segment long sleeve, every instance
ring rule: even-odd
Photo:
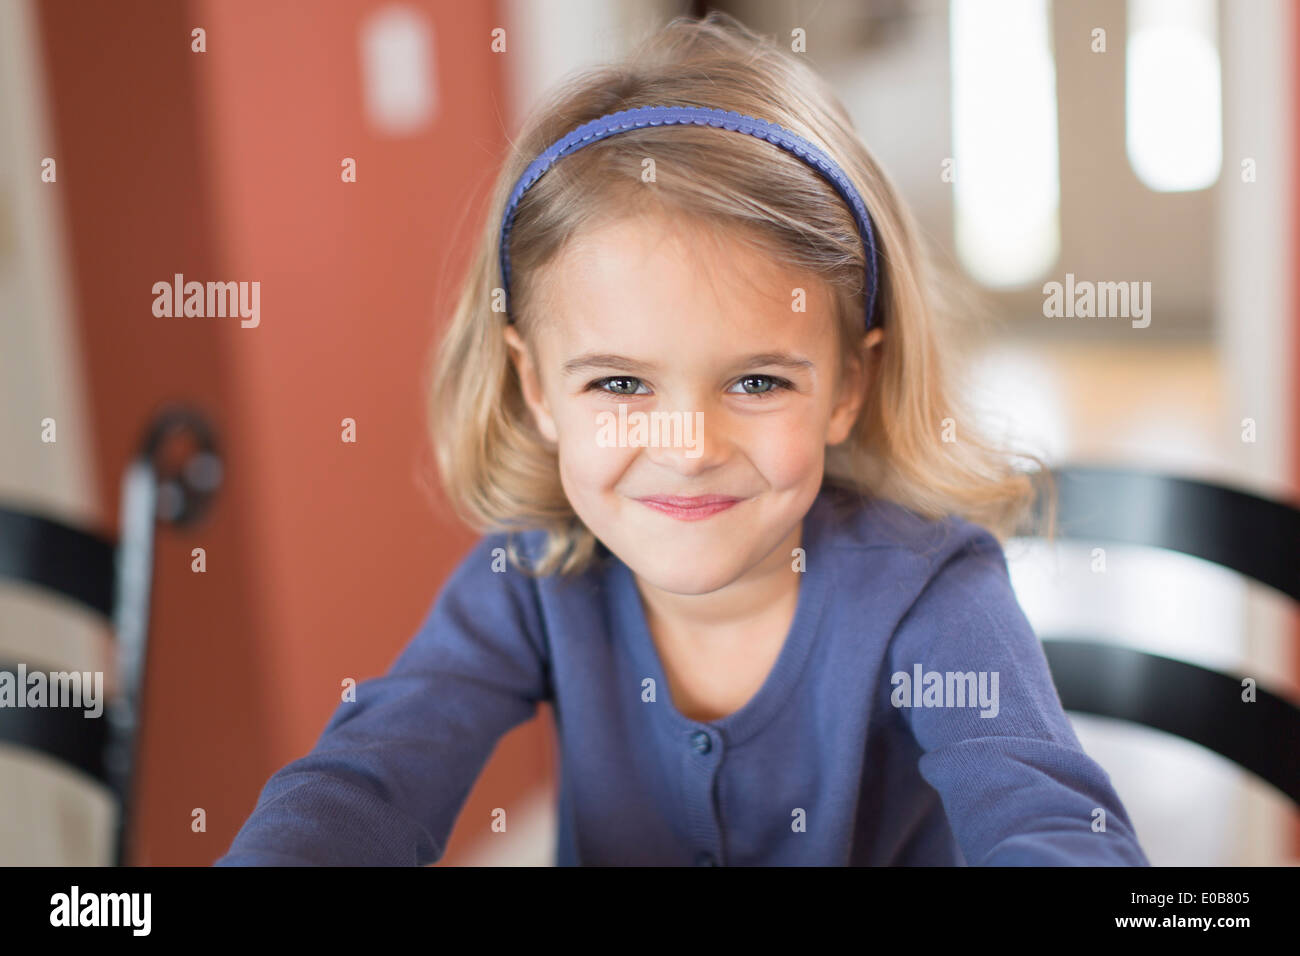
[[[953,552],[932,577],[896,629],[887,656],[894,703],[923,752],[918,771],[938,793],[962,853],[969,865],[1150,865],[1107,773],[1084,752],[1060,703],[1042,647],[1015,596],[1000,544],[986,529],[966,523],[965,545]],[[949,674],[981,676],[985,677],[985,705],[963,703]],[[920,692],[915,688],[918,664],[921,674],[937,673],[953,693],[942,698],[948,706],[923,706],[926,689],[940,700],[936,678],[923,678]],[[1104,832],[1093,824],[1104,810]],[[906,673],[910,682],[894,676]]]
[[[354,701],[341,701],[312,751],[278,770],[265,785],[254,809],[217,865],[426,865],[442,857],[451,829],[477,777],[501,735],[535,714],[537,701],[549,698],[548,668],[534,590],[523,574],[512,566],[500,573],[492,570],[494,548],[504,546],[504,535],[483,538],[451,575],[419,629],[385,675],[357,683]]]

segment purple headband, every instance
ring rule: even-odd
[[[516,208],[523,194],[559,159],[587,145],[620,132],[662,125],[685,124],[704,125],[748,134],[768,141],[802,159],[832,185],[851,209],[866,250],[868,293],[866,309],[866,327],[868,331],[874,326],[878,283],[878,258],[873,224],[865,203],[844,171],[819,147],[778,125],[731,111],[699,107],[648,106],[611,113],[576,128],[542,152],[523,172],[509,197],[502,220],[500,244],[500,266],[505,289],[507,324],[514,322],[509,310],[510,267],[508,243]]]

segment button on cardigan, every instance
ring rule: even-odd
[[[1084,752],[1059,702],[1042,649],[1012,590],[1002,549],[989,530],[956,516],[931,521],[893,503],[843,492],[827,484],[804,519],[801,580],[792,627],[765,682],[744,707],[716,721],[688,720],[673,704],[632,571],[600,544],[597,563],[580,575],[533,578],[504,562],[505,534],[483,537],[451,574],[419,628],[386,674],[359,683],[354,702],[341,702],[312,750],[274,773],[219,865],[422,865],[438,860],[473,784],[501,735],[551,702],[559,743],[558,865],[1150,865],[1107,773]],[[514,536],[526,558],[540,553],[541,531]]]

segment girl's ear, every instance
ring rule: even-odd
[[[524,399],[530,410],[539,431],[545,439],[552,443],[558,442],[557,432],[531,352],[513,325],[504,326],[503,334],[511,360],[515,367],[520,381]]]
[[[837,445],[847,439],[857,418],[870,384],[867,369],[869,352],[882,340],[884,333],[882,329],[876,328],[867,333],[863,339],[859,350],[846,362],[845,374],[841,380],[828,425],[826,441],[827,445]]]

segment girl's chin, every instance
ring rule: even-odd
[[[641,579],[664,591],[680,594],[707,594],[729,584],[739,570],[731,568],[725,560],[710,562],[700,560],[700,556],[697,551],[687,559],[676,561],[658,559],[652,562],[639,561],[631,568]],[[734,553],[727,557],[734,561]]]

